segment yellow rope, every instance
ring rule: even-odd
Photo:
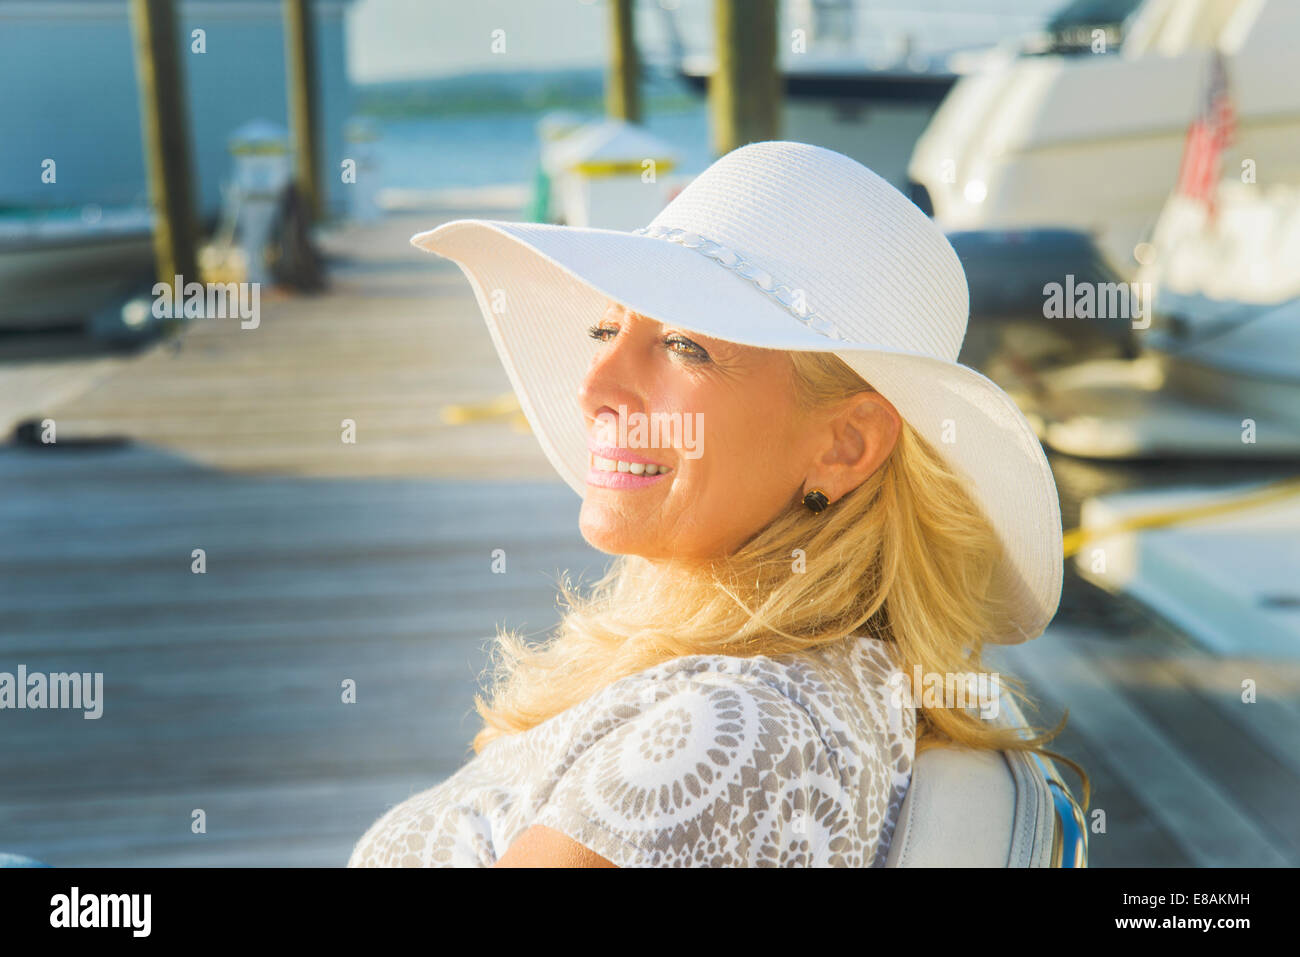
[[[1249,508],[1300,493],[1300,477],[1293,477],[1271,483],[1229,500],[1132,516],[1107,526],[1096,528],[1079,527],[1066,532],[1064,536],[1064,553],[1067,558],[1074,556],[1087,542],[1141,529],[1161,527]]]
[[[507,392],[485,402],[444,405],[441,411],[441,418],[445,423],[456,425],[479,421],[510,417],[520,411],[520,406],[515,392]]]

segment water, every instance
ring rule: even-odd
[[[379,138],[374,147],[380,188],[421,189],[463,188],[532,181],[540,155],[536,127],[541,113],[493,113],[484,115],[430,116],[374,119]],[[678,150],[682,161],[677,171],[691,175],[702,171],[713,161],[708,146],[708,117],[704,103],[691,108],[659,113],[647,113],[643,126]]]

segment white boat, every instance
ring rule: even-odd
[[[148,291],[153,280],[152,214],[146,207],[134,206],[104,209],[92,204],[80,208],[55,210],[12,210],[0,212],[0,327],[30,329],[63,325],[83,325],[89,316],[141,290]]]
[[[1155,289],[1153,326],[1141,337],[1143,351],[1158,360],[1168,389],[1193,399],[1250,415],[1268,416],[1300,426],[1300,175],[1295,184],[1244,184],[1234,178],[1218,183],[1215,218],[1210,219],[1205,204],[1174,195],[1162,213],[1150,240],[1149,263],[1139,268],[1138,279]]]
[[[1101,255],[1120,276],[1130,279],[1139,264],[1133,250],[1159,214],[1167,197],[1214,47],[1223,52],[1237,116],[1237,139],[1225,157],[1231,168],[1250,158],[1275,181],[1300,181],[1300,84],[1284,79],[1295,75],[1295,50],[1300,41],[1300,4],[1290,0],[1145,0],[1125,19],[1117,48],[1107,44],[1105,53],[1024,55],[1001,50],[988,54],[978,68],[960,77],[917,142],[908,168],[915,198],[947,232],[998,232],[1056,228],[1092,236]]]

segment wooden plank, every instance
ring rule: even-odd
[[[62,802],[58,818],[52,817],[45,803],[10,803],[6,808],[8,822],[21,837],[6,844],[6,848],[56,866],[342,866],[365,829],[389,807],[416,792],[408,776],[367,776],[333,782],[298,782],[275,786],[231,787],[216,783],[201,789],[112,797],[90,797]],[[208,812],[207,834],[190,833],[191,811],[198,806]],[[436,776],[425,774],[421,783],[436,784]],[[147,832],[142,833],[141,822],[148,822]]]
[[[1293,774],[1300,774],[1300,666],[1293,662],[1263,664],[1255,660],[1219,659],[1202,656],[1172,656],[1163,663],[1188,687],[1192,688],[1238,728],[1290,769]],[[1252,705],[1242,704],[1242,677],[1250,677],[1258,683],[1258,698]]]
[[[1273,839],[1234,798],[1185,756],[1173,742],[1104,677],[1096,657],[1073,650],[1070,631],[1055,627],[1047,638],[1039,638],[1026,647],[999,648],[995,654],[1004,654],[1013,672],[1027,676],[1040,688],[1049,689],[1054,698],[1070,702],[1070,715],[1079,732],[1110,755],[1112,768],[1145,806],[1149,814],[1160,819],[1168,832],[1174,835],[1195,866],[1286,866],[1289,858],[1275,847]]]
[[[1293,863],[1300,863],[1300,820],[1294,813],[1300,788],[1300,774],[1257,738],[1255,723],[1245,719],[1254,706],[1237,701],[1235,717],[1221,700],[1218,707],[1198,693],[1191,693],[1182,679],[1183,670],[1170,668],[1164,659],[1100,659],[1098,665],[1141,711],[1197,767],[1206,779],[1214,782],[1255,820],[1260,828]],[[1272,726],[1268,733],[1271,738],[1288,737],[1294,742],[1300,735],[1300,724],[1292,722]],[[1257,661],[1246,668],[1269,684]],[[1284,714],[1272,708],[1269,718],[1284,719]],[[1240,787],[1241,781],[1251,781],[1251,787]]]
[[[528,634],[550,627],[556,615],[555,590],[539,575],[536,582],[526,581],[511,587],[508,602],[497,595],[495,603],[427,601],[411,602],[377,612],[368,606],[360,609],[355,602],[322,608],[318,603],[301,606],[296,614],[270,619],[255,608],[217,616],[193,616],[181,623],[167,615],[111,621],[88,613],[70,621],[38,622],[23,630],[8,629],[0,639],[0,653],[16,655],[59,648],[62,654],[83,654],[103,649],[164,649],[178,643],[296,643],[304,645],[334,641],[356,641],[359,634],[372,642],[382,637],[387,640],[434,641],[495,634],[497,626],[519,628]]]

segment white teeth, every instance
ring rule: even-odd
[[[605,458],[592,455],[592,466],[598,470],[612,472],[623,472],[636,475],[651,475],[664,474],[671,471],[670,467],[652,464],[637,463]]]

